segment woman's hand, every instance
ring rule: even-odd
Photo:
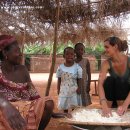
[[[102,116],[108,117],[112,116],[111,109],[112,108],[102,108]]]
[[[25,130],[26,126],[26,123],[22,116],[21,116],[19,112],[11,103],[4,101],[1,106],[2,106],[1,109],[3,114],[5,118],[6,119],[13,130]]]
[[[118,107],[117,112],[119,116],[120,114],[120,116],[124,114],[127,110],[129,105],[130,105],[130,91],[127,97],[121,106]]]
[[[101,103],[102,107],[102,116],[107,117],[113,116],[112,115],[111,108],[109,108],[106,101],[104,99]]]
[[[124,114],[127,110],[127,106],[123,105],[121,107],[120,105],[117,109],[118,116],[119,114],[120,116]]]

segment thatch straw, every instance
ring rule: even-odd
[[[130,11],[130,1],[128,0],[96,0],[92,2],[91,0],[60,0],[60,14],[59,18],[60,28],[59,32],[60,32],[59,37],[64,41],[71,40],[74,42],[80,41],[84,41],[84,39],[86,39],[90,42],[94,39],[105,39],[103,38],[109,35],[118,35],[120,34],[116,32],[112,29],[102,25],[99,25],[107,18],[105,17],[111,16],[115,18],[119,18],[121,16],[129,13]],[[48,40],[52,40],[52,36],[54,31],[55,18],[55,14],[56,8],[55,0],[10,0],[12,1],[5,0],[1,0],[0,3],[0,19],[1,17],[0,26],[0,33],[18,34],[18,37],[22,35],[25,29],[26,33],[25,31],[26,42],[30,42],[28,41],[34,42],[37,40],[44,41]],[[91,23],[94,23],[97,27],[93,29],[89,26],[87,26]],[[15,29],[10,30],[9,26],[15,27],[13,28]],[[24,27],[22,26],[20,25],[24,25]]]

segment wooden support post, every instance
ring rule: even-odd
[[[94,96],[98,96],[97,88],[97,84],[98,80],[91,80],[91,82],[94,82],[94,90],[95,90],[94,94],[91,94]]]

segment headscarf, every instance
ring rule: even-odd
[[[0,35],[0,50],[2,50],[13,42],[17,41],[16,40],[13,36],[7,35]]]

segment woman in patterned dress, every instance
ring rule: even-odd
[[[68,47],[64,49],[64,54],[63,56],[65,60],[65,62],[59,66],[56,73],[58,80],[57,86],[59,98],[58,96],[58,107],[60,110],[64,110],[64,112],[68,113],[68,110],[71,109],[72,109],[77,106],[80,105],[78,98],[79,96],[80,98],[80,90],[82,78],[82,69],[78,64],[74,62],[74,49],[70,47]]]
[[[21,59],[22,53],[21,55],[20,49],[16,40],[14,37],[6,35],[1,35],[0,38],[0,57],[1,61],[0,74],[0,112],[0,116],[2,124],[0,124],[0,128],[4,130],[43,130],[47,125],[52,115],[54,104],[52,100],[49,97],[41,98],[34,87],[30,78],[29,73],[24,65],[20,65]]]

